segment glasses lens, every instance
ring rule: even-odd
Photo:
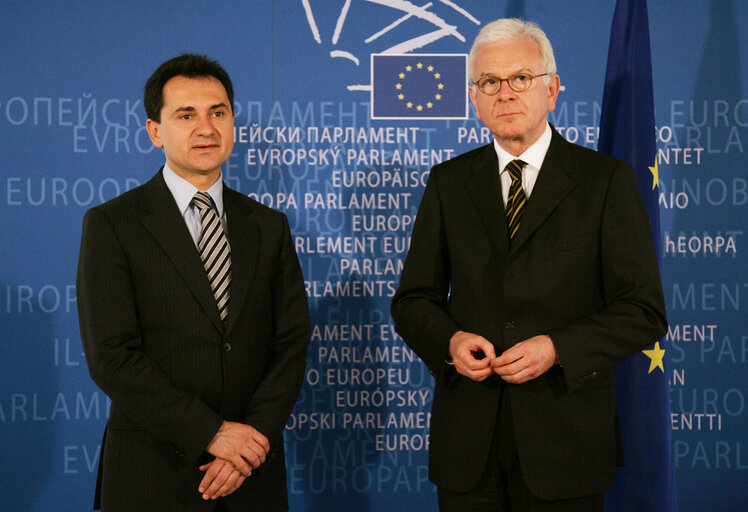
[[[525,73],[521,73],[505,79],[512,90],[516,92],[522,92],[530,88],[534,76]],[[503,80],[495,77],[488,76],[480,79],[475,83],[483,93],[487,95],[493,95],[497,94],[501,87]]]
[[[508,79],[508,83],[513,90],[519,92],[523,91],[529,88],[532,82],[532,76],[527,74],[518,74],[513,76]]]
[[[478,87],[484,94],[491,95],[495,94],[499,88],[500,81],[492,77],[484,77],[477,82]]]

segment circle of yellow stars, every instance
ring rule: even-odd
[[[439,101],[443,98],[441,92],[445,87],[441,81],[441,74],[431,65],[425,67],[423,63],[419,62],[414,66],[408,65],[404,68],[404,72],[400,72],[397,77],[401,80],[403,80],[408,76],[406,75],[414,70],[414,69],[421,70],[425,69],[429,74],[433,74],[434,79],[437,81],[436,87],[437,91],[433,98],[434,101]],[[405,104],[408,109],[414,109],[420,112],[424,110],[424,108],[429,109],[434,108],[434,103],[430,100],[423,104],[415,104],[411,101],[407,101]],[[397,99],[401,101],[405,101],[405,96],[402,92],[403,84],[399,82],[395,84],[395,90],[400,91],[397,95]]]

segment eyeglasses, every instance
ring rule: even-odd
[[[510,89],[516,92],[523,92],[527,90],[531,87],[533,78],[549,75],[549,73],[545,73],[536,75],[532,75],[525,73],[518,73],[503,79],[492,76],[484,76],[473,82],[481,92],[487,95],[494,95],[498,93],[501,88],[503,82],[506,81]]]

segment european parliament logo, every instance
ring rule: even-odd
[[[371,94],[371,119],[467,119],[468,112],[467,54],[371,54],[372,89]]]

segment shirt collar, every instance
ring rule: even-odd
[[[172,194],[182,215],[187,211],[195,194],[199,191],[199,189],[175,173],[169,168],[168,163],[165,163],[163,169],[163,176],[167,186]],[[211,197],[215,204],[219,218],[223,216],[224,208],[222,195],[223,191],[222,174],[213,185],[206,191]]]
[[[541,167],[551,142],[552,136],[552,131],[549,124],[546,121],[546,126],[544,131],[537,141],[533,144],[524,152],[520,156],[516,157],[504,150],[494,137],[494,146],[498,159],[500,172],[504,172],[507,164],[514,159],[518,159],[522,160],[529,165],[539,170]]]

